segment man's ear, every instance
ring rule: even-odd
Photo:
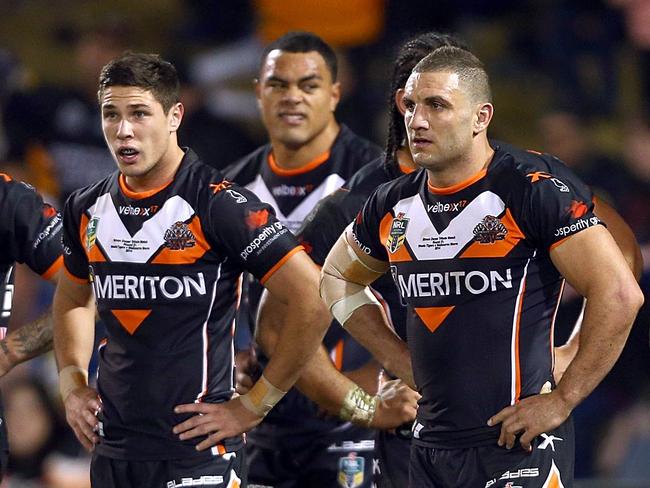
[[[340,100],[341,94],[341,86],[340,82],[336,81],[332,86],[331,96],[330,109],[333,113],[335,111],[338,104]]]
[[[179,128],[181,124],[184,113],[184,107],[182,103],[178,102],[171,107],[169,115],[169,124],[171,132],[176,132]]]
[[[404,116],[406,109],[404,105],[403,99],[405,94],[405,92],[403,88],[399,88],[395,93],[394,98],[395,99],[395,103],[400,113]]]
[[[485,102],[478,106],[477,109],[474,120],[474,124],[473,131],[475,135],[481,132],[486,131],[492,119],[494,111],[493,104]]]

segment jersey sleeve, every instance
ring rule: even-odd
[[[538,247],[549,250],[571,236],[588,228],[602,223],[594,213],[593,194],[590,188],[586,185],[572,172],[557,160],[550,168],[551,172],[533,172],[526,175],[530,182],[528,208],[528,216],[525,220],[528,234],[532,236]]]
[[[1,238],[11,260],[26,264],[35,272],[45,278],[51,277],[61,266],[62,245],[61,244],[62,218],[56,209],[43,201],[42,197],[30,185],[12,180],[8,176],[3,175],[2,209]]]
[[[63,229],[63,252],[65,269],[70,277],[79,282],[88,282],[89,272],[89,267],[88,256],[85,250],[85,246],[90,242],[88,240],[93,238],[92,233],[93,226],[88,223],[85,229],[85,238],[87,242],[82,242],[82,220],[88,220],[79,206],[75,192],[68,199],[65,205],[63,218],[64,222]]]
[[[358,202],[355,206],[351,201],[353,197],[348,190],[339,189],[319,202],[306,218],[301,228],[298,232],[298,238],[301,243],[314,262],[319,266],[323,265],[328,253],[348,224],[352,221],[364,201]]]
[[[227,184],[211,197],[208,228],[212,238],[229,257],[239,263],[240,267],[253,275],[263,284],[291,255],[302,249],[294,235],[276,218],[273,208],[269,205],[260,201],[253,193],[236,185]]]
[[[365,253],[377,259],[384,261],[389,261],[386,249],[381,241],[380,231],[382,220],[391,216],[390,211],[384,208],[379,197],[381,187],[371,195],[355,218],[352,230],[354,239],[359,248]]]

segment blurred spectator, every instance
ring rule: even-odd
[[[189,146],[199,155],[204,162],[218,169],[222,169],[255,149],[258,145],[258,140],[246,131],[235,121],[226,119],[215,114],[206,108],[204,92],[194,85],[190,80],[186,71],[186,64],[182,58],[173,62],[178,72],[181,83],[181,100],[185,108],[182,125],[178,133],[180,146]]]
[[[634,231],[641,246],[645,266],[642,286],[645,292],[650,292],[650,172],[650,116],[646,118],[640,117],[633,119],[627,123],[624,133],[624,141],[623,153],[626,165],[633,176],[633,180],[620,197],[621,204],[620,211]]]
[[[620,161],[615,161],[599,150],[595,142],[591,140],[585,123],[577,113],[565,110],[548,111],[538,121],[539,133],[544,151],[555,155],[565,163],[585,182],[590,185],[598,196],[616,207],[620,204],[617,198],[628,190],[632,177]]]
[[[619,15],[601,0],[552,0],[543,2],[528,2],[533,11],[534,27],[522,26],[530,37],[529,41],[533,47],[534,62],[542,68],[550,83],[552,96],[563,104],[571,106],[583,116],[591,118],[606,118],[614,115],[618,100],[617,46],[622,35]]]
[[[8,435],[11,448],[7,475],[10,487],[28,486],[54,488],[89,486],[88,469],[88,461],[81,461],[82,470],[77,470],[75,476],[69,478],[69,484],[63,485],[59,483],[65,472],[67,480],[70,470],[63,467],[81,454],[81,449],[75,438],[62,420],[60,413],[56,408],[43,385],[38,380],[22,378],[10,383],[3,388]]]
[[[31,91],[14,94],[8,101],[4,119],[10,144],[9,158],[18,161],[25,161],[36,178],[35,182],[40,191],[59,196],[62,201],[74,190],[98,180],[115,169],[114,163],[103,141],[96,91],[97,80],[101,66],[122,52],[128,44],[128,28],[119,20],[103,23],[99,29],[82,32],[66,32],[66,38],[71,37],[74,58],[66,69],[74,69],[77,79],[76,85],[68,88],[57,86],[43,86]]]
[[[251,0],[256,29],[248,35],[228,44],[204,51],[195,56],[190,67],[190,78],[197,86],[206,91],[206,105],[213,114],[223,118],[256,125],[259,118],[251,81],[257,75],[259,59],[266,44],[289,31],[310,31],[320,36],[337,51],[340,67],[339,74],[342,96],[337,112],[340,120],[360,135],[371,138],[376,135],[374,121],[383,111],[383,105],[375,102],[382,99],[385,91],[383,72],[378,75],[373,70],[374,60],[385,55],[378,43],[384,33],[386,0],[288,0],[280,2],[272,0]]]
[[[650,118],[650,2],[646,0],[609,0],[609,4],[622,8],[624,14],[625,24],[627,35],[633,46],[638,50],[639,56],[640,83],[642,94],[642,101],[645,117]]]

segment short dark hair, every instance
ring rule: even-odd
[[[128,52],[111,61],[102,68],[99,79],[98,97],[100,102],[106,88],[114,86],[129,86],[138,87],[151,92],[156,100],[161,103],[164,112],[168,113],[172,106],[180,100],[180,84],[177,72],[173,65],[156,54]]]
[[[260,73],[263,68],[269,53],[274,50],[279,50],[294,53],[305,53],[313,51],[318,52],[323,58],[330,72],[333,81],[337,80],[338,66],[337,58],[334,50],[325,41],[315,34],[309,32],[297,31],[293,31],[285,34],[268,45],[267,45],[262,54],[259,67]]]
[[[396,152],[402,145],[406,137],[403,115],[399,111],[395,103],[394,97],[397,90],[404,87],[413,69],[423,57],[443,46],[454,46],[469,51],[467,45],[461,40],[450,34],[432,31],[421,34],[406,41],[399,48],[394,65],[389,96],[389,118],[388,133],[386,145],[386,161],[388,165],[395,164]]]
[[[437,49],[422,59],[413,70],[414,73],[422,73],[448,71],[458,74],[461,81],[467,86],[474,101],[479,102],[491,102],[492,98],[489,80],[487,73],[483,64],[474,54],[465,50],[449,46],[445,46]]]

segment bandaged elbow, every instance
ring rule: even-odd
[[[381,305],[369,288],[369,287],[346,281],[323,272],[320,285],[321,296],[327,305],[333,317],[343,326],[355,311],[359,308],[365,305]]]

